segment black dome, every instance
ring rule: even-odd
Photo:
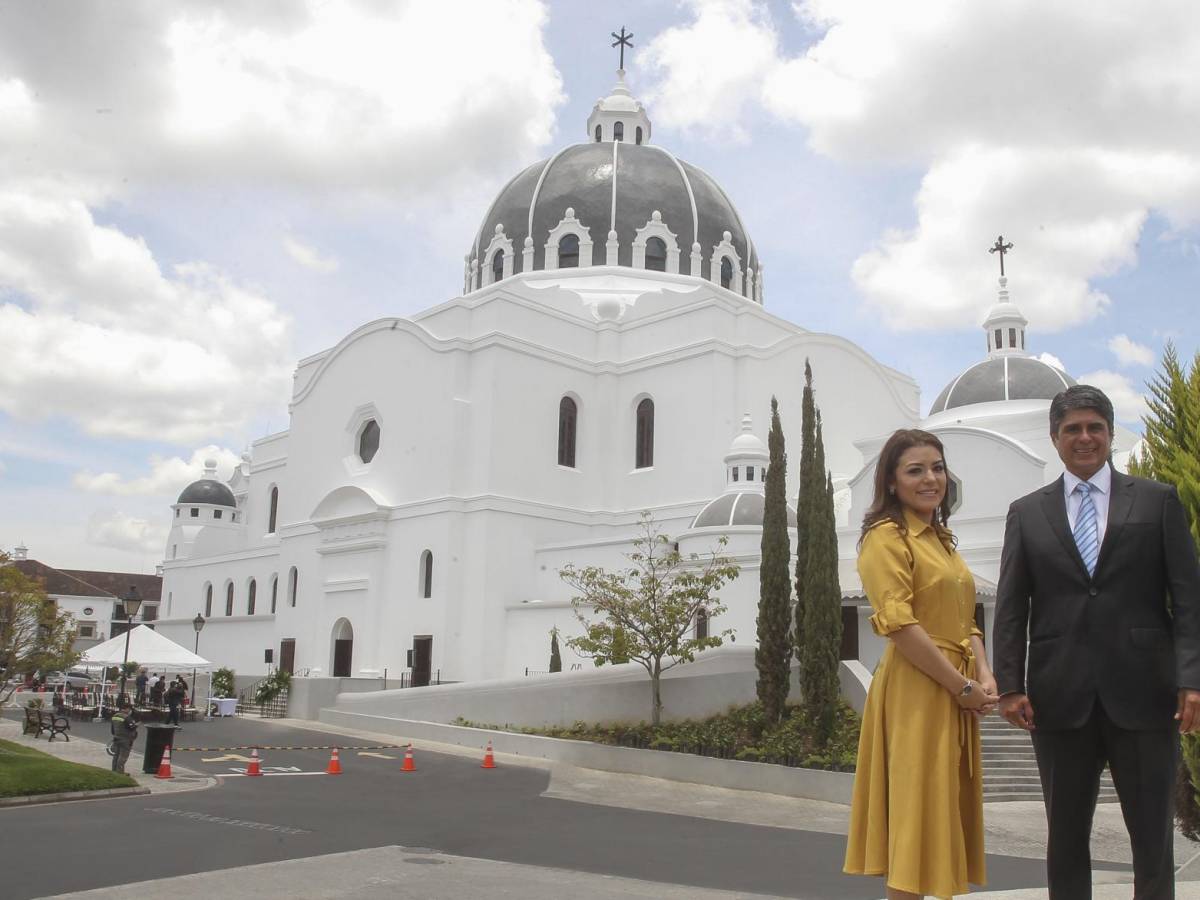
[[[950,409],[979,403],[1008,400],[1051,399],[1060,392],[1077,383],[1071,376],[1036,358],[1019,356],[1004,356],[990,358],[964,371],[939,394],[930,411],[931,415]]]
[[[571,145],[549,159],[528,167],[508,183],[488,210],[469,255],[484,264],[483,256],[499,224],[504,226],[504,235],[513,242],[513,273],[523,271],[522,251],[527,234],[533,237],[533,271],[545,268],[545,244],[551,230],[563,219],[567,208],[573,208],[576,220],[589,229],[593,265],[605,265],[609,227],[618,232],[618,265],[633,266],[633,244],[637,233],[658,210],[664,223],[677,236],[681,273],[710,278],[710,260],[714,246],[722,242],[724,232],[729,231],[743,270],[759,268],[759,259],[737,211],[723,190],[708,174],[654,145],[608,141]],[[701,245],[701,273],[691,272],[690,258],[694,241]]]
[[[236,508],[236,501],[230,487],[218,481],[210,479],[201,479],[187,486],[177,500],[177,504],[204,504]]]

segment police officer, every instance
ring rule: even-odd
[[[135,712],[126,700],[111,718],[111,725],[113,753],[112,771],[125,774],[125,766],[138,732],[138,726]]]

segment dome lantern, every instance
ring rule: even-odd
[[[725,491],[706,505],[693,520],[691,529],[745,526],[761,528],[765,509],[765,478],[769,461],[769,452],[763,441],[754,434],[751,416],[747,413],[743,415],[741,431],[734,439],[724,457],[726,484]],[[788,527],[793,529],[797,523],[795,511],[788,505],[786,514]]]
[[[648,143],[651,135],[651,124],[643,104],[633,97],[625,81],[624,69],[617,69],[617,82],[608,96],[597,101],[587,121],[586,134],[589,141],[596,143],[607,143],[615,141],[623,141],[636,144]]]
[[[1026,328],[1028,321],[1010,299],[1007,287],[1007,277],[1001,276],[999,280],[999,289],[997,302],[990,311],[982,326],[986,333],[988,353],[991,358],[1016,355],[1025,356],[1031,355],[1026,351]]]

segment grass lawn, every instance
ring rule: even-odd
[[[0,797],[22,796],[73,791],[84,791],[136,786],[134,779],[129,776],[90,766],[65,761],[26,746],[8,741],[0,740]]]

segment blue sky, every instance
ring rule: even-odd
[[[983,355],[980,322],[995,297],[996,261],[986,250],[1000,231],[1016,245],[1008,261],[1011,295],[1030,320],[1030,347],[1110,391],[1125,422],[1136,427],[1141,391],[1169,338],[1187,358],[1198,349],[1194,315],[1200,244],[1200,95],[1200,11],[1166,0],[1098,15],[1094,4],[1014,2],[986,8],[944,0],[899,4],[883,0],[562,2],[527,0],[237,4],[132,3],[116,8],[0,3],[0,372],[0,549],[25,542],[33,556],[54,565],[149,571],[161,557],[170,501],[213,454],[226,474],[251,439],[286,427],[288,380],[297,359],[330,346],[365,320],[419,311],[460,292],[462,256],[497,189],[518,169],[582,138],[587,114],[615,80],[609,32],[625,26],[636,35],[626,66],[631,90],[648,105],[656,142],[714,174],[738,206],[766,264],[766,308],[809,329],[845,335],[921,384],[926,408],[947,380]]]

